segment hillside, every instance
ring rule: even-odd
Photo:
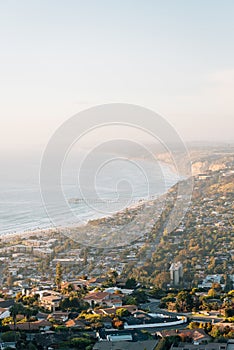
[[[234,160],[234,146],[226,147],[218,147],[213,146],[207,147],[200,147],[190,146],[188,149],[188,153],[190,158],[191,164],[191,171],[194,176],[207,171],[217,171],[222,169],[226,169],[233,166]],[[161,152],[157,153],[157,159],[166,163],[173,166],[171,157],[170,153]],[[181,157],[181,153],[178,153],[175,160],[178,166],[182,171],[187,169],[188,164],[184,164],[184,157]]]
[[[197,285],[204,276],[211,273],[218,273],[226,275],[234,274],[234,228],[234,202],[234,164],[230,160],[226,163],[226,154],[223,162],[220,157],[219,163],[226,165],[224,169],[209,172],[194,176],[194,187],[191,203],[181,223],[171,231],[166,229],[169,217],[178,220],[177,212],[173,212],[174,205],[178,195],[179,186],[187,187],[189,181],[182,181],[169,190],[167,194],[149,201],[142,201],[133,207],[119,212],[112,216],[90,221],[87,225],[76,227],[71,227],[26,233],[2,238],[0,242],[0,256],[3,260],[0,270],[6,276],[10,274],[9,267],[18,271],[20,263],[20,273],[25,278],[32,278],[40,280],[42,275],[45,279],[53,277],[56,264],[60,259],[65,269],[64,276],[68,279],[83,275],[96,276],[107,276],[110,270],[116,270],[122,278],[133,277],[147,285],[167,286],[169,282],[169,268],[172,262],[182,261],[184,269],[183,287]],[[13,257],[12,252],[18,253]],[[20,259],[17,254],[22,254]]]
[[[162,214],[152,230],[148,241],[145,245],[138,253],[138,259],[143,262],[137,268],[130,264],[125,268],[125,274],[130,277],[134,277],[145,283],[153,283],[161,287],[166,285],[169,281],[169,275],[168,270],[171,263],[177,261],[181,261],[184,266],[184,277],[183,284],[186,286],[197,284],[204,275],[215,273],[234,274],[234,265],[233,261],[234,251],[234,206],[233,202],[234,198],[234,172],[229,169],[209,172],[207,176],[194,176],[194,188],[191,205],[179,227],[171,233],[162,232],[165,220],[167,220],[167,215]],[[176,195],[177,186],[173,186],[175,187],[170,191],[169,196]],[[155,242],[155,237],[160,237],[157,246],[153,249]],[[146,261],[143,257],[147,255],[147,250],[152,251],[152,255],[148,255]]]

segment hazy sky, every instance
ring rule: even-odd
[[[234,0],[228,0],[131,0],[92,0],[20,0],[0,1],[0,149],[31,149],[43,147],[56,128],[69,117],[81,110],[94,105],[112,102],[123,102],[141,105],[152,109],[165,117],[185,140],[233,140],[234,114]]]

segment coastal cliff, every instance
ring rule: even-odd
[[[207,159],[203,159],[196,161],[195,160],[192,164],[192,174],[195,175],[205,172],[210,171],[216,171],[220,170],[225,169],[231,166],[231,164],[234,164],[234,158],[233,156],[229,156],[227,157],[220,157],[215,160],[208,157]]]
[[[178,167],[180,172],[184,173],[188,172],[189,167],[193,176],[209,171],[216,171],[224,169],[233,168],[234,164],[234,150],[231,146],[230,149],[218,150],[212,149],[193,149],[189,150],[189,154],[190,160],[188,159],[186,164],[183,155],[178,154],[174,160]],[[173,170],[176,170],[170,155],[169,153],[162,153],[156,155],[158,160],[167,164],[173,168]]]

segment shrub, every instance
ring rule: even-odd
[[[19,339],[20,337],[20,335],[17,331],[16,333],[13,331],[10,331],[3,333],[1,336],[3,342],[14,342],[14,341]]]

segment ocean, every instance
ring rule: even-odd
[[[145,159],[124,159],[114,154],[106,156],[105,154],[97,154],[95,158],[98,162],[82,162],[85,156],[82,152],[74,159],[67,160],[63,170],[62,183],[62,189],[70,210],[74,215],[75,221],[71,222],[71,215],[58,203],[54,202],[52,212],[60,226],[65,226],[76,224],[76,220],[83,223],[91,219],[107,216],[125,208],[135,205],[140,201],[155,198],[164,193],[181,178],[171,170],[169,166],[159,162]],[[0,235],[45,229],[53,227],[53,220],[49,218],[41,196],[39,179],[41,154],[26,154],[10,155],[5,154],[1,156],[0,191]],[[103,204],[106,201],[116,203],[109,212]]]

